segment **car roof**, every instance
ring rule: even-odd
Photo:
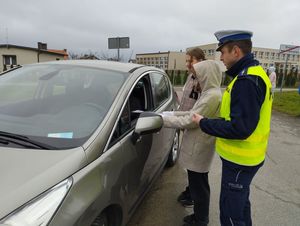
[[[50,64],[63,65],[67,65],[82,66],[95,68],[111,70],[122,72],[131,72],[141,67],[145,67],[145,65],[136,64],[130,63],[124,63],[112,61],[98,60],[61,60],[59,61],[43,62],[38,64]]]

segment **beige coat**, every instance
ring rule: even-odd
[[[218,64],[212,60],[205,60],[194,65],[195,71],[201,87],[202,91],[200,98],[196,102],[193,108],[189,111],[178,111],[174,112],[174,116],[164,116],[164,127],[185,129],[183,136],[181,147],[181,152],[179,160],[183,167],[191,171],[204,173],[209,171],[214,154],[214,150],[215,138],[202,132],[198,125],[192,122],[192,115],[194,112],[209,118],[214,118],[218,117],[219,110],[222,96],[221,90],[220,88],[222,75]]]

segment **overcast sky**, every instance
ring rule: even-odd
[[[108,50],[108,37],[130,37],[130,50],[121,49],[121,54],[128,57],[132,54],[133,59],[136,53],[163,51],[184,51],[188,47],[216,42],[214,31],[228,29],[246,29],[254,32],[253,43],[255,47],[279,48],[280,44],[287,44],[300,45],[300,0],[294,0],[224,0],[181,0],[93,0],[11,0],[2,2],[0,9],[0,44],[5,44],[8,35],[8,44],[36,47],[38,41],[47,42],[48,48],[57,49],[67,49],[72,52],[86,52],[90,51],[112,55],[116,54],[116,50]]]

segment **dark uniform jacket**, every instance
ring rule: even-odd
[[[266,86],[264,82],[260,77],[253,75],[247,75],[247,67],[259,65],[259,61],[255,60],[252,54],[248,54],[241,59],[226,72],[229,76],[233,77],[238,76],[237,80],[232,88],[231,95],[231,109],[230,113],[231,121],[226,121],[223,119],[209,119],[205,118],[200,121],[200,127],[204,132],[214,136],[229,139],[245,139],[251,135],[255,129],[258,123],[260,114],[260,109],[265,97]]]

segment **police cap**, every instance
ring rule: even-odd
[[[214,34],[219,42],[218,45],[217,51],[220,51],[222,47],[226,44],[230,42],[242,40],[252,39],[251,38],[253,34],[251,31],[241,30],[222,30],[214,33]]]

